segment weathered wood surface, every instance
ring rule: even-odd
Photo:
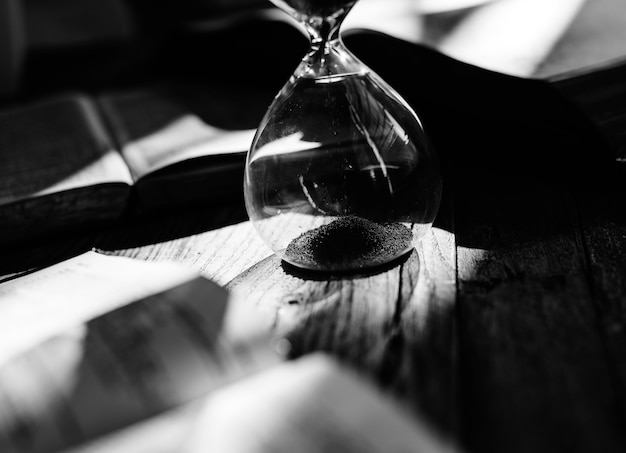
[[[584,241],[590,281],[590,290],[593,295],[594,305],[597,316],[597,325],[603,340],[606,351],[606,357],[612,376],[612,384],[615,394],[615,405],[619,412],[622,431],[626,425],[626,211],[623,206],[626,195],[625,179],[621,178],[611,189],[609,194],[593,192],[577,194],[577,198],[582,226],[582,236]]]
[[[468,451],[538,452],[543,451],[623,451],[626,443],[623,437],[626,380],[624,318],[626,255],[626,215],[619,212],[621,196],[601,202],[602,195],[583,194],[575,197],[565,190],[544,187],[502,195],[461,196],[456,205],[456,235],[438,227],[406,261],[381,273],[325,280],[286,269],[258,238],[251,225],[231,213],[173,218],[162,225],[137,225],[136,229],[114,231],[83,242],[98,245],[113,253],[148,260],[176,261],[200,270],[204,275],[249,298],[257,306],[273,313],[275,333],[292,341],[294,356],[317,350],[328,351],[370,376],[378,384],[447,433],[456,436]]]
[[[453,430],[455,409],[454,404],[453,332],[455,279],[454,236],[445,230],[436,229],[422,241],[418,250],[392,268],[369,275],[323,278],[318,274],[300,274],[285,266],[258,237],[249,221],[214,230],[149,245],[140,245],[112,251],[117,254],[143,259],[179,262],[200,271],[206,276],[247,298],[251,305],[271,314],[276,335],[290,339],[293,357],[310,352],[323,350],[340,357],[383,385],[414,409],[425,412],[444,430]]]
[[[244,297],[253,307],[272,313],[274,333],[291,340],[293,357],[313,351],[327,351],[353,366],[446,434],[452,436],[469,452],[623,452],[626,447],[626,336],[624,331],[626,290],[626,211],[622,210],[626,192],[618,187],[573,191],[566,187],[541,181],[524,185],[487,181],[481,185],[463,185],[457,180],[454,232],[447,223],[438,225],[409,258],[391,268],[374,274],[326,278],[294,271],[280,262],[257,236],[239,207],[185,214],[88,235],[66,239],[66,252],[96,246],[115,254],[150,260],[173,261],[187,265]],[[62,255],[55,246],[42,244],[24,255],[24,270],[46,257]],[[11,261],[20,251],[4,255]]]
[[[625,192],[581,191],[575,193],[563,187],[542,184],[519,190],[457,190],[454,235],[448,226],[435,228],[408,259],[390,269],[369,275],[323,279],[317,274],[301,274],[283,265],[260,240],[239,209],[183,215],[86,236],[82,241],[69,237],[67,244],[97,245],[111,253],[144,259],[180,262],[249,299],[250,304],[273,313],[273,332],[291,340],[293,357],[313,351],[327,351],[363,372],[384,389],[448,434],[454,436],[468,452],[625,451],[626,337],[624,333],[626,289],[626,214],[622,207]],[[49,256],[54,247],[41,247],[39,257]],[[28,254],[30,266],[36,265],[36,250]]]
[[[418,249],[403,262],[388,270],[370,275],[356,276],[334,276],[328,279],[316,274],[301,274],[281,265],[280,260],[274,256],[267,258],[240,275],[228,284],[228,288],[244,293],[258,304],[270,308],[275,312],[274,330],[291,341],[293,357],[315,351],[327,351],[360,370],[397,396],[410,407],[424,413],[443,429],[453,429],[454,403],[453,324],[454,317],[455,267],[453,236],[447,231],[436,229],[422,241]]]
[[[626,378],[624,326],[626,217],[619,209],[622,194],[574,192],[562,185],[541,182],[525,186],[478,186],[457,191],[454,234],[449,225],[436,227],[408,259],[389,269],[368,275],[321,278],[319,274],[301,273],[283,265],[257,237],[250,223],[242,220],[240,212],[174,218],[164,225],[138,225],[135,231],[117,231],[99,239],[99,244],[112,253],[150,260],[176,261],[194,268],[247,299],[251,305],[271,313],[275,335],[290,339],[293,357],[315,351],[327,351],[364,373],[385,390],[456,440],[469,452],[551,452],[624,451]],[[195,229],[189,229],[189,222],[197,222]]]
[[[457,223],[459,342],[459,373],[463,443],[472,451],[492,452],[587,451],[619,452],[625,448],[624,426],[612,371],[614,358],[608,361],[591,284],[586,251],[587,243],[581,232],[577,206],[567,189],[546,185],[528,185],[517,191],[478,198],[464,197],[456,213]]]

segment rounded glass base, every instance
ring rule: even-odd
[[[252,222],[257,232],[281,259],[293,266],[307,270],[340,273],[367,270],[386,265],[395,261],[413,251],[416,242],[422,238],[430,228],[429,224],[412,224],[397,222],[386,222],[380,223],[356,216],[329,217],[289,213]]]

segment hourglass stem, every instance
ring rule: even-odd
[[[336,75],[362,73],[366,68],[345,47],[341,39],[340,32],[341,25],[348,12],[347,8],[339,14],[326,17],[312,17],[302,20],[310,41],[310,49],[303,59],[301,64],[293,75],[314,78]]]
[[[311,50],[321,50],[327,53],[332,42],[339,39],[339,31],[345,14],[338,18],[334,17],[326,18],[314,18],[307,20],[304,24],[307,31],[308,32],[311,45]]]

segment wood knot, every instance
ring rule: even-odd
[[[303,303],[304,301],[304,296],[300,294],[291,294],[286,296],[285,296],[282,301],[283,305],[291,305],[289,306],[299,305]]]

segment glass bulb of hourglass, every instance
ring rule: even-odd
[[[247,211],[256,231],[279,257],[297,267],[321,271],[353,271],[386,264],[408,253],[431,226],[439,208],[441,183],[437,157],[416,114],[393,89],[345,48],[339,34],[340,23],[357,0],[271,0],[301,22],[309,33],[311,48],[286,84],[274,99],[258,128],[246,161],[244,191]]]

